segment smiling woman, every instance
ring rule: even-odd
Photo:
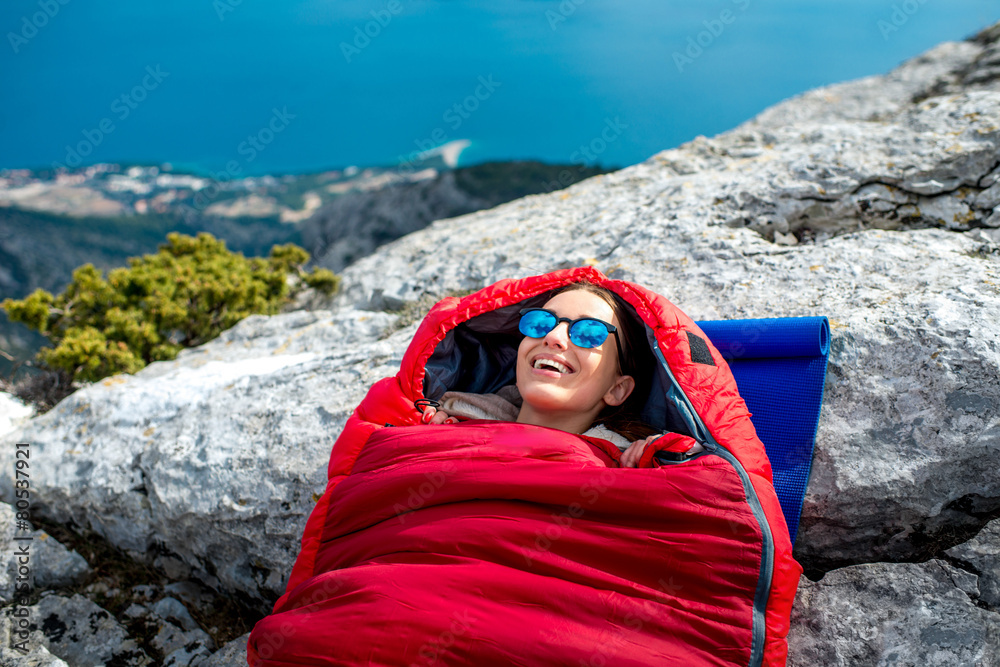
[[[640,414],[650,387],[653,359],[642,331],[619,298],[610,290],[589,282],[575,282],[558,291],[540,308],[522,309],[519,330],[524,336],[518,347],[516,362],[516,388],[486,399],[458,392],[449,392],[444,395],[441,407],[425,406],[425,423],[457,423],[456,417],[467,419],[485,418],[502,419],[516,413],[516,421],[607,439],[623,451],[621,463],[624,467],[634,467],[659,431],[641,421]],[[695,443],[687,454],[695,454],[702,449]],[[512,401],[512,406],[497,406],[498,401]]]
[[[543,311],[530,310],[522,316],[522,333],[525,319],[550,312],[548,332],[535,331],[525,336],[518,348],[517,363],[517,385],[523,400],[517,422],[535,424],[577,433],[581,433],[590,428],[599,413],[607,408],[620,406],[632,392],[636,383],[632,376],[619,372],[619,361],[615,346],[601,344],[589,345],[593,340],[580,341],[573,330],[590,323],[597,323],[605,332],[604,342],[608,339],[605,321],[617,329],[620,325],[610,305],[598,296],[581,288],[556,295],[546,303]]]
[[[462,298],[445,298],[426,316],[404,356],[398,375],[377,382],[349,419],[331,454],[328,484],[308,522],[286,593],[252,632],[247,652],[251,666],[312,665],[650,665],[779,667],[784,664],[789,614],[801,568],[795,563],[766,458],[727,364],[695,324],[665,299],[635,284],[608,279],[589,266],[518,280],[505,280]],[[593,432],[595,421],[609,435],[620,413],[667,434],[648,447],[633,470],[608,435]],[[422,406],[453,407],[449,395],[488,412],[502,401],[501,417],[429,426],[425,422],[455,418]],[[652,455],[668,452],[661,465]]]

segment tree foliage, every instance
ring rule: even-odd
[[[54,346],[40,350],[37,359],[42,365],[70,373],[74,380],[95,381],[117,373],[134,373],[154,361],[174,359],[181,349],[203,344],[251,314],[276,314],[283,305],[308,285],[330,295],[337,289],[339,278],[326,269],[302,270],[310,255],[294,244],[272,246],[269,258],[249,258],[226,250],[225,243],[204,232],[195,237],[172,232],[157,253],[128,259],[130,266],[111,270],[106,280],[91,263],[77,268],[67,289],[57,297],[40,288],[23,300],[5,299],[2,304],[10,320],[21,322],[47,336]]]

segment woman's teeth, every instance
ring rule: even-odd
[[[545,367],[549,367],[561,373],[565,374],[570,372],[570,369],[566,366],[556,361],[549,359],[536,359],[533,365],[533,368],[538,369],[542,369]]]

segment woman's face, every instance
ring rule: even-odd
[[[562,322],[541,339],[525,337],[519,345],[516,366],[517,385],[526,407],[537,413],[563,417],[574,415],[588,416],[590,423],[606,405],[618,405],[624,401],[632,387],[631,378],[619,375],[616,345],[612,334],[597,348],[580,348],[570,342],[567,322]],[[586,317],[597,318],[621,328],[612,307],[598,296],[581,290],[560,293],[548,301],[543,307],[571,320]],[[557,369],[544,362],[554,362],[562,367]],[[588,422],[582,429],[590,428]]]

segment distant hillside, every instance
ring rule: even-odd
[[[303,243],[298,228],[271,220],[250,219],[240,220],[204,218],[199,225],[192,225],[175,216],[161,214],[112,218],[79,218],[0,207],[0,298],[22,298],[39,287],[55,293],[63,290],[70,280],[74,269],[88,262],[105,271],[127,264],[127,258],[156,252],[158,245],[165,242],[167,233],[174,231],[194,235],[199,231],[207,231],[225,240],[229,248],[249,256],[266,256],[274,244]],[[30,358],[47,340],[23,325],[9,322],[4,311],[0,308],[0,349],[19,359]],[[8,375],[13,364],[8,360],[0,357],[0,375]]]
[[[227,247],[248,256],[266,256],[274,244],[295,243],[309,250],[315,264],[338,271],[382,245],[437,220],[492,207],[523,196],[558,189],[607,170],[576,165],[548,165],[536,162],[488,163],[446,172],[431,168],[415,172],[391,169],[349,170],[319,174],[246,179],[215,183],[194,177],[164,173],[156,168],[103,165],[61,177],[24,170],[7,174],[7,184],[0,183],[0,298],[22,298],[39,287],[55,293],[66,287],[74,269],[88,262],[105,271],[127,264],[127,258],[155,252],[171,230],[192,235],[205,230],[226,241]],[[30,358],[46,340],[22,325],[10,323],[0,309],[0,349],[20,360]],[[198,195],[206,186],[220,189],[207,206],[196,208]],[[84,215],[97,201],[103,209],[120,211],[113,217]],[[0,354],[0,375],[9,375],[12,363]]]
[[[312,253],[314,262],[336,272],[374,251],[379,246],[425,227],[434,221],[493,207],[524,196],[557,190],[609,170],[571,165],[550,165],[537,162],[499,162],[488,163],[441,173],[432,179],[393,185],[377,191],[354,192],[338,198],[323,207],[302,225],[301,229],[306,248]]]

